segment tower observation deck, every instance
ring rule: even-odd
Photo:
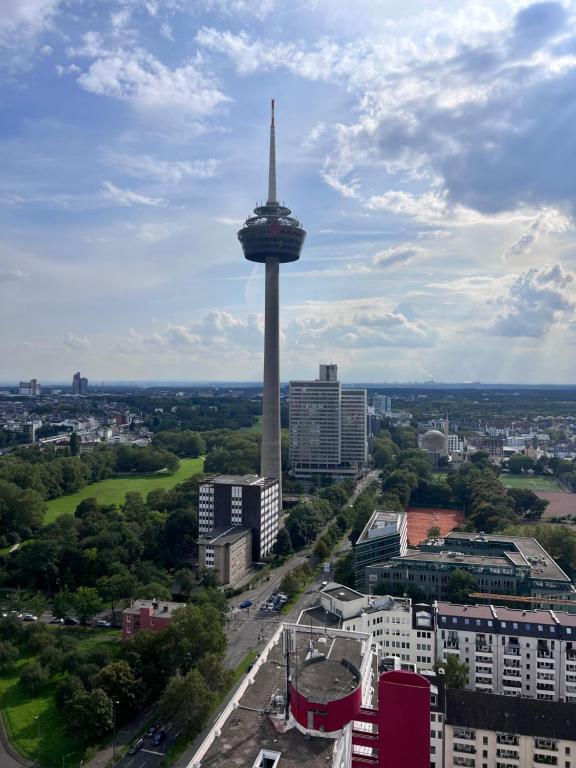
[[[265,264],[265,327],[261,475],[276,478],[281,482],[279,347],[279,264],[299,260],[306,234],[299,222],[291,216],[291,210],[277,201],[274,100],[272,100],[270,134],[268,196],[266,204],[255,208],[253,217],[248,218],[238,235],[246,260]]]

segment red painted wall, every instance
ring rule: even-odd
[[[171,620],[171,616],[154,615],[154,610],[150,607],[144,607],[140,609],[140,616],[132,614],[123,613],[122,620],[123,640],[131,639],[138,631],[161,631],[169,625]]]
[[[291,685],[291,711],[293,716],[302,727],[319,731],[323,728],[325,732],[331,732],[339,730],[356,718],[360,710],[362,702],[362,688],[359,684],[356,689],[344,697],[322,704],[309,700]],[[309,711],[313,713],[311,723],[308,716]]]
[[[430,762],[430,684],[425,678],[415,673],[404,671],[391,671],[380,676],[378,686],[378,733],[379,737],[378,768],[429,768]]]

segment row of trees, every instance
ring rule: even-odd
[[[66,633],[49,631],[45,624],[23,625],[13,619],[0,619],[0,668],[7,669],[13,666],[22,651],[35,659],[23,667],[20,676],[20,685],[31,694],[37,694],[48,682],[59,680],[56,695],[57,706],[64,712],[71,736],[88,744],[93,743],[112,730],[114,705],[117,723],[121,725],[159,698],[162,715],[171,720],[177,729],[189,737],[201,730],[207,717],[232,682],[232,675],[222,667],[226,644],[223,613],[212,603],[212,590],[203,590],[197,601],[175,612],[170,626],[161,633],[138,633],[131,642],[118,649],[101,642],[96,649],[80,650],[77,640]]]
[[[141,447],[120,446],[104,447],[77,457],[57,449],[20,448],[12,454],[0,458],[0,536],[7,536],[7,543],[13,543],[12,539],[27,538],[41,525],[45,512],[44,501],[77,491],[86,485],[106,478],[118,473],[149,473],[163,470],[174,472],[178,469],[179,463],[177,456],[161,447]]]

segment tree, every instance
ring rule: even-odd
[[[70,436],[69,445],[70,454],[73,456],[78,456],[80,452],[80,441],[77,433],[73,431]]]
[[[11,668],[19,656],[19,651],[10,641],[0,641],[0,669],[4,671]]]
[[[126,660],[111,662],[105,666],[93,677],[91,682],[93,688],[102,690],[114,701],[118,701],[120,716],[125,716],[139,708],[141,688],[141,681],[137,678]]]
[[[447,585],[448,598],[450,602],[459,604],[471,602],[470,593],[477,591],[477,581],[471,573],[462,569],[455,569],[451,574]]]
[[[20,675],[20,682],[28,691],[32,693],[47,682],[49,678],[48,672],[46,669],[36,662],[32,662],[23,668]]]
[[[89,619],[93,618],[102,608],[102,600],[96,589],[92,587],[86,587],[82,586],[72,595],[72,603],[75,610],[82,625],[85,625]]]
[[[52,602],[52,612],[54,617],[58,619],[63,619],[71,612],[73,605],[72,594],[65,588],[54,595]]]
[[[533,459],[522,454],[515,454],[508,459],[507,467],[512,474],[520,474],[530,469],[534,469],[535,465],[535,461]]]
[[[176,729],[180,730],[190,737],[201,731],[217,701],[217,694],[205,681],[198,669],[192,669],[184,676],[176,676],[171,678],[160,701],[160,709],[162,716],[172,722]]]
[[[182,607],[174,612],[170,626],[164,632],[164,647],[172,666],[173,671],[179,670],[181,674],[185,674],[194,667],[202,656],[207,653],[223,654],[226,647],[226,638],[223,626],[223,617],[219,610],[212,605],[204,605],[190,604]]]
[[[113,704],[111,698],[102,690],[97,688],[89,692],[80,690],[72,698],[66,708],[66,713],[70,731],[89,743],[97,740],[111,731],[113,724]]]
[[[456,654],[448,654],[445,662],[441,662],[438,666],[444,668],[445,678],[445,683],[447,688],[457,689],[461,689],[465,688],[468,679],[469,665],[464,662],[460,662]]]
[[[525,516],[538,521],[549,504],[548,500],[539,498],[534,492],[527,489],[519,488],[510,488],[507,493],[514,503],[514,512],[518,515],[523,517]]]
[[[439,538],[441,535],[441,530],[438,525],[434,525],[429,528],[427,532],[427,537],[430,538]]]
[[[112,616],[115,617],[115,607],[118,601],[123,598],[126,599],[131,598],[136,590],[137,584],[135,577],[127,571],[101,577],[97,582],[97,589],[102,599],[108,602],[112,611]]]
[[[273,546],[273,553],[281,557],[286,557],[292,554],[292,544],[289,531],[284,526],[278,530],[275,542]]]

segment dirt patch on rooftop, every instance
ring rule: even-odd
[[[408,517],[408,539],[411,545],[417,545],[426,540],[429,529],[436,526],[440,529],[441,536],[444,536],[464,522],[464,513],[460,510],[440,508],[409,507],[407,511]]]

